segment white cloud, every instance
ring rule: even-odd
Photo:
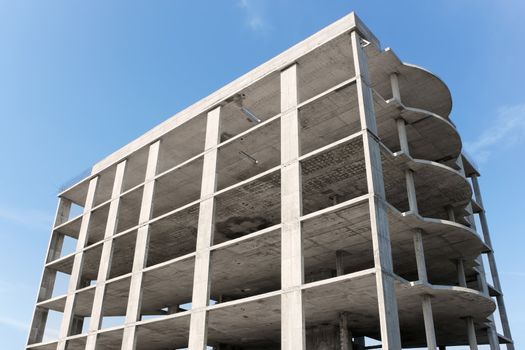
[[[248,27],[254,31],[260,32],[265,31],[269,28],[269,24],[265,18],[266,8],[265,9],[266,3],[262,0],[238,0],[238,6],[244,11],[245,15],[245,21]]]
[[[4,317],[0,317],[0,324],[17,330],[20,331],[26,332],[28,329],[28,324],[24,322],[9,318]]]
[[[465,147],[466,151],[473,156],[475,160],[481,163],[486,162],[490,157],[493,151],[498,148],[506,148],[520,144],[525,142],[525,104],[502,107],[498,111],[496,116],[489,126],[480,136],[475,142],[466,142]]]
[[[21,226],[33,229],[46,230],[50,229],[53,218],[49,213],[40,211],[39,210],[29,209],[14,208],[3,205],[0,205],[0,223],[1,221],[12,223]]]

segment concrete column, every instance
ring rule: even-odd
[[[134,350],[136,339],[136,329],[135,322],[140,319],[140,314],[142,294],[141,289],[143,274],[142,270],[145,266],[147,259],[147,253],[149,238],[149,226],[145,224],[151,216],[152,203],[155,183],[154,178],[156,173],[158,157],[159,153],[160,141],[157,141],[150,145],[149,149],[143,193],[139,218],[139,227],[137,232],[131,279],[125,321],[125,325],[123,335],[122,350]]]
[[[390,79],[391,85],[393,98],[399,102],[401,102],[400,90],[399,88],[398,75],[397,73],[393,73],[390,75]]]
[[[301,286],[304,278],[301,227],[299,220],[302,210],[301,172],[298,158],[300,153],[299,148],[299,129],[297,105],[298,101],[297,88],[297,65],[295,64],[281,71],[281,110],[283,114],[281,118],[281,161],[282,165],[281,172],[281,218],[282,222],[281,239],[281,285],[282,291],[281,300],[281,350],[300,350],[305,349],[305,325]]]
[[[457,266],[458,282],[459,286],[463,287],[467,287],[465,272],[464,265],[464,260],[462,259],[458,259],[457,262]]]
[[[118,164],[113,185],[112,194],[106,226],[104,238],[109,240],[104,241],[102,250],[93,303],[89,328],[89,332],[86,344],[86,350],[95,350],[97,336],[96,331],[100,328],[102,317],[103,300],[105,291],[105,283],[109,276],[110,271],[113,240],[109,238],[114,234],[116,229],[118,209],[120,201],[120,195],[122,188],[124,173],[125,172],[126,160]]]
[[[426,283],[428,282],[428,278],[427,274],[423,243],[422,232],[420,229],[415,229],[413,239],[417,266],[418,276],[419,281]]]
[[[414,173],[411,169],[407,169],[406,171],[405,169],[405,177],[407,190],[407,194],[409,205],[409,209],[412,213],[417,214],[418,214],[418,208],[416,192],[414,178]]]
[[[372,94],[369,81],[366,55],[362,49],[358,33],[354,31],[351,35],[351,40],[356,77],[356,83],[358,98],[361,127],[364,132],[363,136],[364,152],[366,168],[367,182],[370,198],[369,202],[371,227],[378,298],[378,306],[382,345],[384,350],[397,350],[401,348],[401,344],[397,304],[395,291],[388,221],[387,217],[380,151],[377,134],[377,129]]]
[[[348,316],[347,312],[339,312],[339,324],[340,346],[340,350],[352,350],[352,337],[351,333],[348,328]],[[344,275],[344,257],[345,251],[337,250],[336,253],[336,276],[340,276]]]
[[[476,350],[479,348],[478,347],[473,319],[472,317],[468,317],[465,319],[466,321],[468,335],[468,338],[470,350]]]
[[[213,194],[216,189],[216,181],[217,147],[220,137],[220,107],[218,107],[208,113],[206,130],[205,149],[201,189],[201,200],[199,214],[194,275],[192,302],[192,311],[190,324],[189,343],[188,350],[204,350],[207,346],[207,318],[206,307],[208,306],[210,289],[209,266],[210,268],[210,247],[213,243],[214,219],[214,199]]]
[[[414,172],[410,169],[406,169],[405,174],[406,186],[409,205],[409,210],[415,214],[418,214],[418,209],[414,178]],[[407,135],[406,132],[406,122],[401,118],[396,120],[397,127],[400,146],[400,150],[410,157],[410,153]],[[397,75],[394,74],[390,76],[394,76],[397,83]]]
[[[406,123],[404,119],[400,118],[399,117],[396,121],[397,131],[398,131],[398,135],[400,146],[400,150],[405,153],[405,154],[410,155],[408,140],[406,132]]]
[[[512,340],[512,337],[507,314],[503,297],[503,293],[496,262],[486,215],[483,205],[483,201],[478,180],[475,174],[471,178],[475,196],[475,199],[482,209],[479,215],[484,242],[488,245],[491,250],[487,255],[490,270],[494,287],[502,294],[496,297],[496,298],[504,335],[504,336]],[[507,350],[514,350],[514,344],[507,344]]]
[[[445,209],[446,209],[448,218],[448,220],[454,222],[456,221],[454,211],[452,206],[448,205]]]
[[[348,316],[346,312],[341,312],[339,315],[339,323],[340,345],[340,350],[353,350],[352,343],[352,335],[348,328]]]
[[[83,263],[83,252],[82,250],[85,246],[88,238],[87,234],[94,198],[98,177],[95,177],[90,180],[82,219],[76,249],[77,253],[75,255],[70,279],[68,289],[68,293],[65,304],[64,311],[59,333],[59,340],[57,350],[65,350],[66,341],[65,339],[68,335],[71,326],[73,321],[73,312],[75,300],[75,292],[79,285],[80,281],[80,275]]]
[[[30,344],[37,343],[42,341],[48,314],[48,310],[36,307],[34,312],[27,343]],[[36,303],[51,298],[57,271],[49,270],[44,267],[42,275]],[[53,228],[66,222],[69,217],[71,205],[71,201],[61,197],[59,197]],[[48,244],[48,248],[46,256],[46,262],[52,261],[60,256],[60,252],[63,240],[63,236],[62,236],[59,249],[57,244],[55,241],[57,235],[52,233]]]
[[[435,331],[433,317],[431,299],[430,295],[425,295],[422,299],[422,308],[424,320],[426,338],[427,344],[427,348],[430,350],[437,350]]]

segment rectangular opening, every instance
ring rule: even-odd
[[[203,152],[204,150],[204,142],[206,131],[206,114],[202,114],[191,119],[162,136],[160,142],[159,157],[157,169],[157,174],[162,173]]]
[[[72,321],[69,330],[68,334],[69,336],[81,334],[86,334],[89,329],[89,324],[91,316],[93,305],[95,293],[95,288],[93,287],[76,293],[72,315]]]
[[[274,230],[227,246],[214,249],[211,253],[210,273],[211,283],[210,297],[219,303],[234,300],[278,290],[281,288],[281,230]]]
[[[263,229],[281,223],[281,178],[280,169],[269,174],[260,177],[238,187],[229,190],[216,196],[215,215],[214,240],[214,244],[216,244],[240,237]]]
[[[273,121],[269,124],[255,130],[219,148],[218,152],[217,169],[217,186],[219,190],[239,182],[250,178],[260,173],[270,169],[280,164],[280,120],[278,119]]]
[[[368,200],[366,201],[309,219],[302,222],[303,253],[304,259],[304,279],[306,283],[322,280],[355,272],[368,269],[374,267],[374,261]]]
[[[311,156],[301,161],[303,214],[308,214],[337,204],[368,193],[363,147],[362,137],[358,136],[342,144],[317,154]]]
[[[150,237],[147,255],[147,267],[157,264],[194,252],[196,248],[196,244],[199,212],[199,205],[194,205],[152,223],[149,227],[149,233]]]
[[[84,210],[84,207],[72,202],[71,205],[68,219],[65,221],[68,221],[82,214]]]
[[[181,306],[190,303],[192,299],[193,279],[194,275],[195,257],[176,261],[167,265],[152,269],[145,272],[143,277],[141,311],[141,316],[150,318],[168,316],[185,310]]]
[[[43,335],[43,342],[57,340],[59,336],[60,328],[64,313],[52,310],[47,310],[47,319],[45,323]]]
[[[84,251],[83,260],[82,266],[79,278],[79,289],[95,284],[97,280],[101,257],[102,251],[102,244],[98,244],[98,245],[91,247]]]
[[[377,298],[375,276],[374,272],[361,275],[351,276],[343,279],[328,281],[322,284],[308,287],[303,292],[303,301],[305,317],[306,349],[312,350],[321,348],[338,349],[341,343],[341,334],[346,331],[354,349],[366,349],[358,345],[362,336],[380,340],[380,325]],[[340,320],[346,320],[347,327],[340,326]],[[367,341],[366,346],[371,344]]]
[[[182,317],[175,317],[145,324],[137,326],[137,341],[135,350],[170,349],[187,349],[188,344],[190,320],[190,316],[187,315]]]
[[[319,47],[298,59],[298,93],[299,101],[303,102],[342,82],[354,77],[355,73],[350,36],[344,34],[337,38]]]
[[[109,279],[110,279],[129,273],[132,271],[136,242],[137,231],[132,231],[120,236],[113,239],[112,246],[112,252],[110,262]]]
[[[72,277],[68,274],[58,271],[56,271],[56,274],[54,279],[53,290],[51,296],[51,298],[67,294],[69,285],[70,277]]]
[[[93,207],[98,206],[98,205],[111,199],[116,170],[116,164],[104,170],[99,174],[93,203]]]
[[[181,167],[167,173],[163,175],[156,180],[153,200],[153,211],[152,218],[156,217],[174,210],[184,205],[199,199],[200,197],[202,173],[203,161],[203,157],[200,157]]]
[[[351,84],[330,93],[314,101],[303,106],[299,109],[300,143],[301,154],[303,155],[351,135],[361,130],[357,96],[357,89],[355,84]]]
[[[96,348],[97,349],[119,350],[121,347],[123,339],[123,329],[115,329],[117,330],[104,331],[99,333],[97,337]]]
[[[224,305],[208,311],[208,322],[207,345],[215,349],[281,349],[281,296],[272,296],[233,305]]]
[[[110,204],[108,203],[92,211],[91,214],[88,226],[87,234],[86,247],[100,241],[104,238],[108,217]]]
[[[128,156],[125,167],[122,189],[123,193],[124,192],[144,182],[145,178],[147,164],[149,152],[149,145],[148,147],[144,147]]]
[[[75,212],[74,206],[80,208],[84,208],[85,206],[87,195],[89,185],[89,181],[86,180],[71,188],[62,194],[61,193],[60,197],[71,201],[75,205],[71,207],[71,212]],[[74,217],[72,213],[69,217]]]
[[[119,207],[117,217],[117,222],[116,233],[122,232],[138,225],[139,221],[140,214],[144,189],[144,186],[140,186],[134,190],[120,197]]]
[[[131,277],[121,279],[107,283],[104,296],[102,311],[101,316],[102,314],[101,329],[103,329],[124,325],[127,308]]]
[[[280,73],[276,72],[255,82],[237,94],[227,99],[221,107],[220,118],[220,127],[221,133],[219,142],[223,142],[231,138],[280,113]]]

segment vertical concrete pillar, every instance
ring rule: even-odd
[[[392,92],[393,97],[396,101],[401,102],[400,90],[399,88],[398,75],[397,73],[393,73],[390,75],[390,79]]]
[[[76,249],[71,275],[68,287],[68,293],[65,304],[64,311],[59,333],[59,340],[57,350],[65,350],[66,341],[65,339],[68,335],[71,326],[73,321],[73,312],[75,300],[75,292],[79,285],[80,281],[80,275],[82,268],[84,258],[82,249],[84,248],[88,239],[87,234],[94,198],[98,177],[95,177],[90,180],[82,219]]]
[[[117,165],[113,187],[107,222],[104,236],[105,240],[103,244],[98,274],[89,327],[89,331],[86,343],[86,350],[95,350],[97,336],[96,331],[100,328],[102,317],[103,302],[106,284],[105,283],[109,276],[110,271],[113,242],[111,238],[115,232],[116,228],[119,203],[126,163],[126,159]]]
[[[416,192],[414,178],[414,172],[410,169],[405,169],[405,178],[406,182],[407,194],[409,205],[409,210],[415,214],[418,214],[418,209]],[[406,130],[406,122],[402,118],[398,118],[396,122],[401,151],[410,156],[410,152]],[[397,75],[392,73],[391,77],[395,77],[395,81],[397,82]]]
[[[422,232],[420,229],[415,229],[413,237],[416,260],[419,281],[426,283],[428,282],[428,278],[427,274],[423,243]]]
[[[465,272],[464,265],[464,260],[462,259],[458,259],[457,262],[457,266],[458,282],[459,286],[463,287],[467,287]]]
[[[452,206],[448,205],[445,209],[446,209],[448,218],[448,220],[454,222],[456,221],[455,218],[454,210]]]
[[[281,241],[281,286],[282,290],[281,301],[281,350],[300,350],[305,349],[305,325],[301,286],[304,278],[301,227],[299,219],[302,213],[301,180],[301,174],[299,160],[299,138],[297,76],[297,65],[293,64],[281,72],[281,161],[282,165],[281,172],[281,218],[282,222]]]
[[[483,201],[478,180],[475,174],[471,178],[474,191],[475,199],[482,209],[479,215],[484,243],[492,250],[487,253],[487,257],[492,279],[494,286],[501,294],[496,297],[498,308],[504,336],[510,339],[512,339],[508,318],[504,301],[502,288],[499,277],[496,262],[486,215],[483,205]],[[507,344],[507,350],[514,350],[514,344]]]
[[[155,182],[154,178],[156,173],[158,157],[159,153],[160,141],[157,141],[150,145],[149,149],[143,193],[139,218],[139,227],[137,231],[130,286],[125,321],[125,325],[123,335],[122,350],[134,350],[136,339],[136,327],[135,322],[140,319],[140,308],[141,310],[143,267],[144,269],[147,259],[147,253],[149,238],[149,227],[146,223],[151,217],[152,204]]]
[[[42,308],[36,307],[34,312],[28,337],[27,344],[42,342],[48,315],[48,310]],[[44,268],[42,274],[39,291],[38,291],[36,303],[51,298],[56,276],[56,271],[51,270]],[[69,217],[71,206],[71,201],[61,197],[59,197],[58,203],[55,215],[53,229],[67,221]],[[55,241],[55,234],[52,232],[48,245],[48,248],[46,256],[46,262],[52,261],[60,256],[60,252]],[[60,251],[63,241],[63,236],[60,243]]]
[[[405,169],[405,176],[409,206],[409,210],[414,214],[418,214],[418,208],[416,192],[414,178],[414,173],[411,169],[407,169],[406,171]]]
[[[422,299],[422,308],[424,320],[425,330],[427,345],[428,350],[437,350],[435,331],[433,317],[431,299],[430,295],[425,295]]]
[[[358,33],[354,31],[351,35],[351,40],[356,77],[356,83],[358,98],[361,127],[363,131],[364,154],[366,167],[367,183],[370,196],[369,204],[375,269],[376,273],[376,282],[378,297],[378,306],[382,345],[384,350],[397,350],[401,348],[401,343],[397,305],[394,282],[389,230],[385,199],[385,194],[379,145],[377,134],[377,129],[372,96],[368,75],[368,68],[366,55],[361,46],[361,39]]]
[[[474,322],[472,317],[468,317],[464,320],[466,320],[467,331],[470,350],[477,350],[478,348],[477,340],[475,331],[475,327]]]
[[[204,350],[207,346],[207,319],[206,308],[209,302],[210,284],[209,272],[210,264],[210,247],[213,242],[214,220],[214,199],[213,194],[216,189],[216,182],[217,146],[219,142],[220,134],[220,107],[218,107],[208,113],[206,130],[205,149],[201,189],[201,200],[199,213],[193,288],[192,303],[192,311],[190,324],[189,343],[188,350]]]
[[[353,349],[352,344],[352,335],[348,328],[348,314],[345,312],[341,312],[339,315],[339,323],[340,345],[340,350],[351,350]]]
[[[407,134],[406,131],[406,123],[404,119],[400,118],[399,117],[396,121],[397,131],[398,131],[398,135],[400,146],[400,150],[405,153],[405,154],[410,155],[410,153]]]

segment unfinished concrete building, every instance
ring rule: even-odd
[[[88,176],[61,192],[27,346],[27,350],[134,349],[326,350],[427,348],[443,349],[460,345],[513,349],[509,326],[474,165],[462,153],[461,138],[449,116],[452,106],[450,91],[441,80],[424,69],[402,62],[391,49],[384,49],[353,12],[171,118],[93,166]],[[45,326],[51,318],[59,318],[60,326],[55,334]],[[56,292],[58,278],[69,279],[64,291]]]

